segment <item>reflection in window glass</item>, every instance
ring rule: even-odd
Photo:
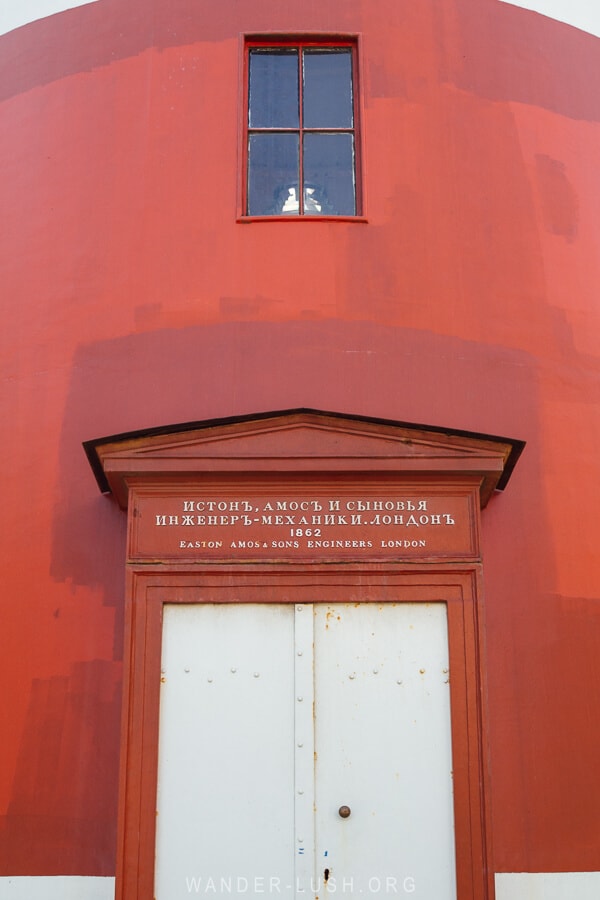
[[[303,120],[304,128],[352,128],[353,122],[351,51],[347,50],[306,50],[303,54]]]
[[[304,134],[304,175],[305,195],[310,192],[310,202],[305,202],[305,215],[355,215],[354,164],[353,135],[346,133],[309,133]]]
[[[299,214],[299,203],[294,204],[299,178],[299,150],[297,133],[261,133],[249,135],[248,156],[248,215],[258,216]]]
[[[249,85],[249,124],[251,128],[267,128],[271,127],[284,128],[297,128],[299,124],[298,87],[298,50],[252,50],[250,54]]]

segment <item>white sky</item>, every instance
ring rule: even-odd
[[[87,5],[91,2],[98,2],[98,0],[0,0],[0,35],[34,20],[46,17],[63,10],[83,5]]]
[[[600,36],[600,0],[516,0],[511,0],[511,4],[533,10],[591,33]],[[0,0],[0,34],[4,33],[34,20],[45,17],[66,9],[84,5],[102,0]],[[498,2],[509,2],[509,0],[498,0]],[[123,0],[124,4],[129,0]]]
[[[600,0],[499,0],[499,2],[508,2],[512,5],[521,7],[536,11],[550,17],[569,24],[600,37]]]

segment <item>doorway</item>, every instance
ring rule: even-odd
[[[336,602],[328,603],[165,604],[163,612],[157,790],[155,900],[172,900],[193,896],[258,896],[307,899],[341,896],[417,896],[456,900],[452,743],[447,607],[444,602]]]
[[[480,511],[507,483],[524,443],[507,438],[315,410],[299,409],[158,428],[88,441],[85,447],[100,487],[128,511],[123,705],[116,885],[116,900],[165,900],[215,893],[299,895],[410,893],[442,900],[494,900],[489,807]]]

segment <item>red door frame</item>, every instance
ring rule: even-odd
[[[126,650],[120,782],[119,832],[116,900],[154,900],[155,837],[161,650],[163,607],[168,603],[430,602],[445,602],[448,610],[457,893],[458,900],[494,900],[487,787],[488,779],[484,673],[482,658],[481,565],[452,563],[447,565],[351,564],[335,565],[285,565],[180,567],[131,565],[128,570],[125,646]]]

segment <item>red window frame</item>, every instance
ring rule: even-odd
[[[364,218],[361,166],[360,91],[358,56],[358,43],[356,37],[326,36],[303,36],[281,39],[266,36],[244,39],[243,99],[241,219],[249,221],[257,220],[308,221],[355,221]],[[297,134],[299,141],[299,185],[303,185],[303,136],[312,133],[349,134],[353,135],[354,160],[354,213],[317,215],[304,213],[304,190],[298,190],[299,210],[298,215],[257,215],[248,213],[249,151],[249,135],[260,133],[284,133]],[[249,95],[250,51],[257,49],[298,49],[299,127],[258,128],[249,126]],[[303,122],[303,105],[302,101],[303,81],[302,77],[303,51],[308,48],[329,49],[349,49],[351,56],[352,97],[353,127],[319,127],[305,128]]]

